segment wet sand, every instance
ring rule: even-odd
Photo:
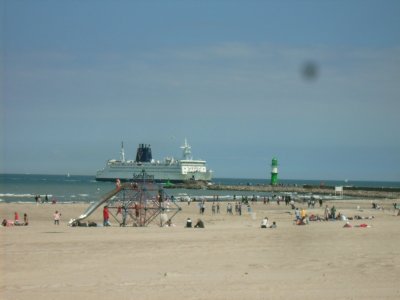
[[[334,205],[347,216],[375,216],[370,220],[350,220],[353,225],[368,223],[369,228],[343,228],[344,221],[312,222],[304,226],[293,225],[294,214],[292,210],[284,205],[258,203],[252,206],[255,216],[244,211],[242,216],[226,215],[226,203],[222,203],[221,215],[211,215],[211,203],[207,203],[204,219],[206,229],[184,229],[185,219],[190,216],[194,222],[200,216],[196,204],[179,203],[183,210],[174,219],[175,227],[161,228],[152,224],[145,228],[129,227],[121,228],[115,221],[111,227],[75,228],[67,226],[69,220],[80,215],[89,205],[83,204],[0,204],[0,217],[12,219],[16,210],[22,219],[24,213],[29,214],[30,226],[0,228],[0,299],[231,299],[400,299],[400,238],[400,216],[396,216],[392,204],[397,200],[377,201],[385,210],[372,210],[370,200],[326,202],[329,206]],[[278,229],[260,229],[260,221],[265,216],[277,223]],[[62,212],[60,226],[53,225],[52,215],[56,209]],[[88,219],[101,223],[101,209]],[[323,216],[323,208],[307,209],[308,214],[318,214]]]

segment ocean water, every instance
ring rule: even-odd
[[[63,203],[85,202],[86,203],[97,201],[105,194],[116,187],[113,182],[96,182],[93,176],[41,175],[8,174],[0,174],[0,202],[35,202],[35,195],[40,195],[43,202],[47,193],[49,202],[53,200]],[[368,187],[395,187],[400,188],[400,182],[393,182],[345,181],[330,181],[308,180],[279,180],[282,185],[319,185],[322,183],[329,186],[345,185]],[[185,194],[191,197],[195,197],[208,199],[212,199],[218,195],[219,200],[230,199],[234,196],[234,192],[230,191],[191,190],[183,189],[166,189],[166,195],[178,198]],[[228,185],[259,185],[268,184],[268,179],[247,179],[217,178],[212,181],[217,184]],[[258,192],[244,192],[235,193],[238,197],[243,196],[271,196],[271,194]]]

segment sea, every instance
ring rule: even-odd
[[[39,195],[43,202],[47,196],[49,202],[55,201],[58,203],[92,203],[98,201],[105,194],[115,188],[115,183],[111,182],[99,182],[95,180],[94,176],[72,175],[44,175],[22,174],[0,174],[0,202],[8,203],[13,202],[26,203],[35,202],[35,196]],[[262,197],[268,197],[272,196],[270,193],[264,192],[241,191],[236,193],[232,191],[224,190],[218,190],[218,191],[202,189],[197,190],[189,189],[165,189],[166,194],[171,197],[178,199],[188,196],[192,198],[207,199],[214,199],[217,195],[219,200],[228,200],[233,198],[233,196]],[[281,179],[279,184],[290,186],[316,185],[335,186],[348,186],[382,188],[400,188],[400,182],[366,181],[359,181],[317,180],[305,180]],[[215,178],[212,183],[223,185],[265,185],[269,183],[269,179],[229,178]]]

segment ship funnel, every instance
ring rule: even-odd
[[[137,149],[136,159],[135,162],[151,162],[152,158],[152,154],[150,145],[142,144],[141,143]]]

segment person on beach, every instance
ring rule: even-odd
[[[289,203],[290,205],[292,210],[293,210],[297,207],[295,207],[295,203],[293,199],[292,200],[291,199]]]
[[[330,211],[328,205],[326,205],[324,213],[325,220],[328,221],[329,219],[330,214],[329,211]]]
[[[205,228],[204,223],[201,219],[198,219],[196,224],[195,224],[194,228]]]
[[[19,216],[18,212],[15,212],[14,215],[14,224],[18,224],[19,222]]]
[[[107,205],[103,207],[103,226],[110,226],[109,219],[109,212],[108,207]]]
[[[200,202],[200,214],[204,214],[205,210],[205,201],[204,200]]]
[[[192,226],[192,220],[189,218],[187,218],[186,225],[185,227],[187,228],[191,228]]]
[[[29,224],[28,217],[27,213],[24,213],[24,225],[27,226]]]
[[[54,225],[59,225],[60,217],[61,219],[61,214],[60,212],[56,210],[54,214],[53,215],[54,221]]]
[[[336,210],[335,206],[332,206],[331,211],[331,216],[332,220],[335,220],[336,218]]]
[[[164,227],[176,227],[176,226],[174,223],[173,224],[171,219],[167,219],[169,220],[165,223]]]
[[[265,216],[261,223],[261,228],[268,228],[269,227],[268,218],[266,217]]]
[[[342,227],[347,228],[352,228],[353,227],[349,222],[348,220],[345,225]]]
[[[301,219],[305,219],[307,215],[306,211],[303,207],[300,213],[301,217]]]
[[[274,220],[272,224],[270,227],[270,228],[275,229],[273,228],[277,228],[276,222]]]
[[[295,211],[295,217],[296,221],[300,220],[300,213],[299,208],[296,208]]]
[[[227,214],[231,214],[232,216],[232,207],[231,203],[228,203],[227,206]]]
[[[242,214],[242,206],[240,202],[238,204],[238,213],[240,217]]]

